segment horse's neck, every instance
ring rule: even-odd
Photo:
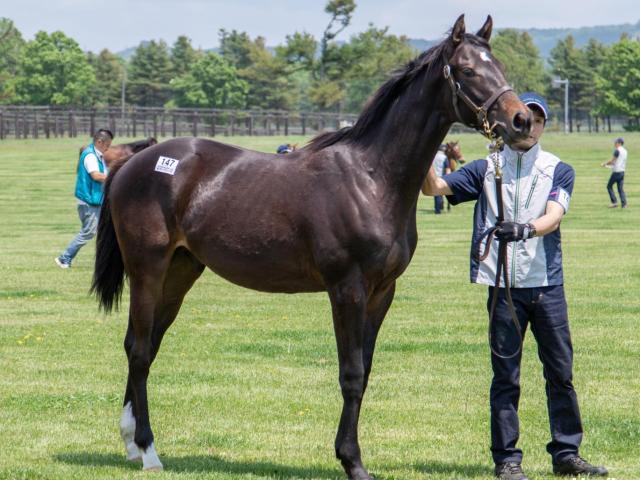
[[[426,86],[415,81],[390,109],[384,121],[380,123],[379,130],[373,134],[374,141],[372,147],[374,167],[384,179],[385,189],[396,198],[402,211],[410,211],[417,201],[422,185],[439,146],[446,135],[451,125],[441,105],[443,95],[440,89],[446,84],[435,80]],[[416,102],[416,94],[423,98]]]

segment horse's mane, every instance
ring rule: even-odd
[[[363,138],[370,131],[371,127],[382,120],[389,109],[410,84],[424,72],[429,76],[440,75],[445,64],[453,53],[454,48],[448,36],[444,41],[422,53],[403,67],[392,73],[390,78],[382,85],[365,105],[355,125],[343,128],[334,132],[328,132],[322,133],[313,138],[307,146],[314,152],[342,141],[349,142],[355,142]],[[483,39],[471,34],[465,34],[464,39],[476,45],[488,48],[488,43]]]
[[[149,138],[132,142],[124,145],[128,146],[134,153],[136,153],[150,146],[158,143],[156,139],[150,136]]]

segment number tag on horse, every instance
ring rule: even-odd
[[[177,167],[179,163],[179,160],[168,157],[160,156],[157,162],[155,167],[155,171],[172,175],[174,175]]]

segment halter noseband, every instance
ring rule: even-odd
[[[496,125],[490,126],[488,118],[488,113],[490,109],[499,98],[505,93],[513,90],[508,84],[504,85],[485,101],[483,105],[479,106],[462,90],[460,83],[456,81],[451,70],[451,66],[447,64],[443,70],[444,77],[447,81],[451,89],[452,95],[452,102],[458,121],[469,127],[482,131],[489,139],[493,139],[493,130]],[[470,124],[464,121],[460,113],[458,106],[458,97],[473,111],[476,116],[477,121],[476,125]]]

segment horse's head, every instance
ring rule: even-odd
[[[492,28],[492,20],[489,15],[484,25],[475,35],[465,33],[464,15],[460,15],[453,27],[448,40],[453,52],[444,68],[443,75],[450,88],[450,118],[484,132],[488,126],[509,144],[528,137],[532,122],[532,115],[529,109],[522,103],[506,81],[503,66],[492,54],[489,44]]]
[[[456,161],[464,165],[465,161],[458,141],[450,141],[445,144],[445,148],[444,152],[447,157]]]

